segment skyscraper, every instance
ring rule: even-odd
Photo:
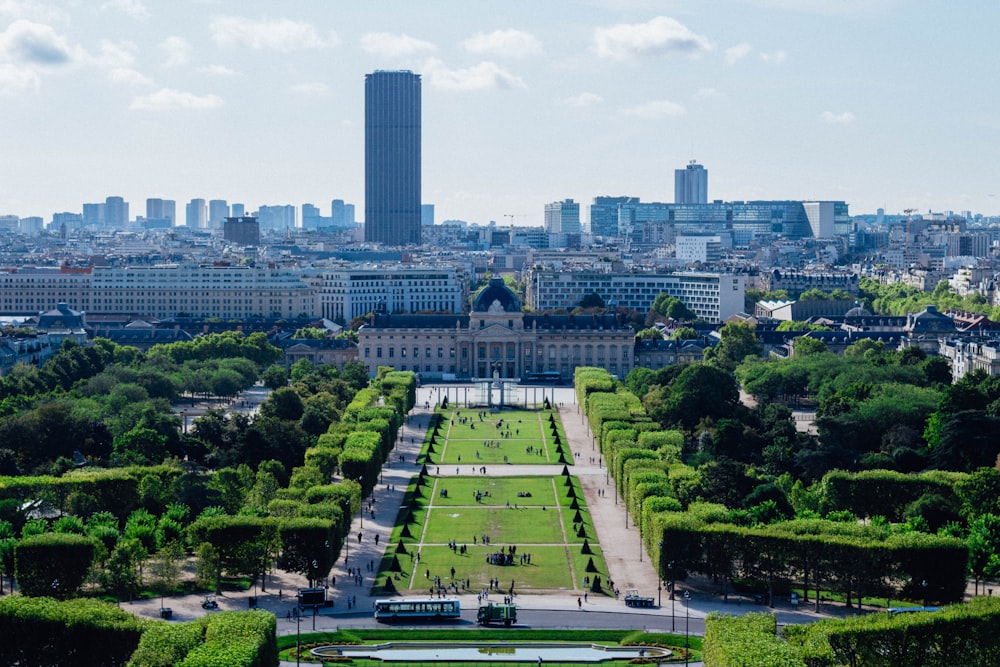
[[[580,206],[572,199],[545,204],[544,223],[545,231],[549,233],[562,234],[579,234],[581,230],[580,225]]]
[[[409,71],[379,71],[366,75],[365,88],[365,177],[365,241],[396,245],[421,244],[421,77]]]
[[[707,186],[708,174],[706,169],[692,160],[685,169],[675,169],[675,204],[704,204],[708,202],[708,190]]]

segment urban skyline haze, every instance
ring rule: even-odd
[[[131,203],[133,216],[151,196],[185,202],[197,198],[246,202],[249,211],[262,204],[317,204],[323,211],[334,198],[364,206],[364,77],[369,71],[407,69],[423,77],[423,202],[436,205],[436,219],[542,225],[545,204],[572,198],[587,205],[595,196],[638,196],[644,201],[673,201],[674,171],[694,159],[711,171],[708,200],[817,199],[847,201],[854,214],[906,208],[1000,213],[996,178],[1000,154],[990,148],[1000,136],[1000,93],[986,74],[998,66],[991,28],[1000,22],[1000,4],[887,0],[731,0],[714,3],[643,0],[476,4],[453,2],[317,3],[108,1],[83,3],[0,0],[0,93],[5,131],[0,138],[0,214],[46,217],[116,195]]]

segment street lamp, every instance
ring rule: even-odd
[[[927,605],[927,591],[928,583],[926,579],[922,580],[923,600],[923,605],[926,609]]]
[[[624,503],[624,495],[622,495],[623,504],[625,505],[625,529],[628,530],[628,508],[627,503]],[[627,488],[630,477],[625,478],[626,486]]]
[[[301,617],[299,604],[297,600],[296,605],[296,612],[295,617],[297,629],[296,636],[296,665],[299,667],[300,663],[300,654],[301,648],[300,637]]]
[[[643,539],[642,535],[643,523],[642,509],[644,498],[640,498],[640,512],[638,520],[639,524],[639,541],[640,539],[639,548],[639,557],[640,564],[643,560]]]
[[[363,476],[359,476],[358,480],[361,487],[361,495],[362,505],[361,510],[359,516],[360,522],[359,527],[363,530],[363,524],[364,508],[363,504],[364,496],[364,490],[363,486],[364,480]]]
[[[675,565],[674,561],[669,561],[668,568],[671,578],[671,583],[669,589],[669,598],[671,601],[671,632],[675,632],[675,600],[676,602],[675,593],[675,586],[674,571]]]
[[[344,561],[345,565],[348,563],[349,559],[350,530],[348,530],[344,543],[346,549],[345,554],[345,559]],[[350,516],[350,502],[348,499],[344,499],[342,505],[344,509],[345,516]]]
[[[661,539],[658,544],[659,551],[657,572],[658,576],[658,608],[662,607],[662,556],[663,542]]]
[[[684,592],[686,615],[685,644],[685,666],[687,666],[689,662],[689,620],[689,610],[690,594],[688,590]]]

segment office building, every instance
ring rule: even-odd
[[[679,299],[700,318],[712,323],[720,322],[744,309],[745,279],[740,275],[697,272],[685,272],[668,274],[656,273],[610,273],[598,271],[573,271],[542,268],[531,270],[527,278],[527,301],[534,311],[550,311],[562,308],[573,309],[587,296],[597,293],[605,303],[646,313],[659,293],[664,293]]]
[[[434,226],[434,204],[421,204],[421,222],[422,226]]]
[[[146,216],[147,222],[154,221],[168,221],[167,227],[176,225],[175,218],[176,205],[174,200],[166,200],[159,198],[148,198],[146,201]]]
[[[590,208],[590,216],[589,231],[592,235],[605,237],[614,236],[619,234],[618,216],[619,206],[623,205],[640,203],[639,198],[626,196],[614,197],[603,196],[595,197]]]
[[[703,166],[691,161],[685,168],[675,170],[675,204],[704,204],[708,202],[708,172]]]
[[[82,224],[87,227],[98,228],[104,226],[105,214],[105,203],[84,203],[82,206]]]
[[[675,255],[677,259],[686,263],[715,263],[720,260],[723,241],[722,237],[718,235],[677,235],[675,242]]]
[[[353,266],[349,268],[326,270],[318,277],[319,316],[341,323],[349,323],[353,318],[373,312],[381,307],[388,313],[462,313],[469,301],[468,278],[463,271],[453,266]]]
[[[256,218],[249,216],[243,216],[239,217],[227,217],[224,222],[223,234],[224,240],[243,246],[258,246],[260,243],[260,235],[258,222]]]
[[[122,197],[114,196],[106,197],[104,213],[105,218],[104,220],[105,226],[114,229],[124,229],[129,221],[129,205]]]
[[[393,245],[419,245],[421,241],[421,78],[409,71],[377,71],[365,76],[365,241]]]
[[[256,216],[261,229],[265,230],[280,231],[284,232],[292,230],[296,227],[296,207],[291,205],[275,205],[273,206],[263,205],[258,208]]]
[[[206,200],[198,198],[191,200],[186,206],[186,227],[193,229],[203,229],[207,228],[208,214]]]
[[[233,203],[230,208],[230,212],[232,217],[243,217],[245,214],[245,205],[241,203]]]
[[[544,224],[545,231],[551,234],[579,234],[581,230],[580,225],[580,209],[579,204],[570,199],[545,205]]]
[[[222,229],[224,222],[230,215],[230,210],[228,204],[225,200],[211,200],[208,204],[208,226],[212,229]]]

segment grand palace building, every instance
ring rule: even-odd
[[[613,314],[575,315],[524,314],[517,296],[504,285],[502,278],[494,278],[476,297],[470,314],[394,314],[377,311],[371,321],[359,329],[358,354],[373,376],[380,365],[417,372],[423,380],[462,380],[496,377],[525,380],[551,379],[570,381],[577,366],[597,366],[622,379],[634,366],[634,330],[621,318]]]

